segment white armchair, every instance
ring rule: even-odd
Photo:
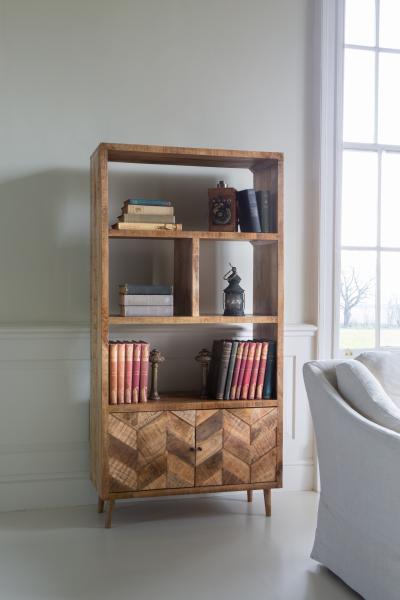
[[[398,600],[400,596],[400,434],[380,426],[362,416],[350,407],[337,390],[335,366],[338,361],[315,361],[304,365],[304,377],[315,429],[320,470],[321,490],[316,535],[311,557],[326,566],[367,600]]]

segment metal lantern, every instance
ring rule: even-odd
[[[244,316],[245,298],[245,292],[239,284],[241,279],[237,273],[237,269],[229,263],[231,269],[224,275],[223,279],[228,281],[228,285],[223,292],[223,296],[224,316]]]

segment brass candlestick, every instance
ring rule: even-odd
[[[207,388],[207,384],[208,370],[211,359],[211,354],[208,350],[203,348],[196,357],[195,360],[200,363],[202,370],[201,388],[200,397],[201,399],[205,399],[208,397]]]
[[[149,361],[151,364],[151,385],[149,399],[152,400],[161,400],[158,392],[158,368],[160,363],[164,362],[165,358],[164,358],[159,350],[153,349],[150,353],[149,357]]]

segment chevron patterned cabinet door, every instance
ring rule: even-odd
[[[167,443],[167,488],[180,488],[193,487],[195,482],[195,410],[179,410],[168,412]]]
[[[222,457],[223,435],[223,410],[196,410],[196,478],[195,482],[196,486],[209,486],[222,485]]]
[[[278,416],[276,408],[246,408],[242,409],[225,409],[223,417],[223,481],[224,485],[247,483],[264,483],[275,481],[277,476],[276,467],[277,454],[276,453]]]

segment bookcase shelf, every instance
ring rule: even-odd
[[[223,240],[234,241],[249,241],[254,243],[261,242],[277,242],[279,239],[279,235],[275,233],[230,232],[193,231],[186,230],[178,231],[149,230],[135,231],[110,229],[108,234],[110,238],[122,239],[126,238],[133,239],[164,239],[168,240],[179,239],[193,239],[223,241]]]
[[[189,316],[181,316],[159,317],[155,316],[133,317],[125,317],[114,315],[110,315],[109,320],[109,325],[162,325],[183,324],[187,325],[208,324],[238,324],[243,323],[275,324],[279,321],[277,316],[248,315],[236,317],[232,316],[209,315]]]
[[[225,409],[262,408],[277,407],[278,403],[276,399],[266,400],[227,400],[201,399],[193,392],[164,393],[159,401],[154,401],[150,400],[146,403],[140,403],[124,405],[108,405],[108,413],[115,413],[167,410],[198,410]]]
[[[99,512],[103,512],[104,503],[109,502],[105,527],[110,527],[115,499],[235,490],[247,490],[250,499],[252,490],[263,489],[266,514],[270,515],[270,490],[282,486],[283,339],[284,333],[283,256],[283,155],[278,152],[262,152],[101,143],[91,156],[91,381],[90,414],[91,478],[99,497]],[[114,405],[109,405],[109,345],[110,327],[180,325],[212,325],[243,324],[252,325],[253,338],[276,340],[276,398],[269,400],[230,400],[200,399],[192,392],[174,392],[162,395],[160,401]],[[111,162],[222,168],[249,169],[253,175],[253,188],[269,191],[277,206],[277,233],[141,230],[132,231],[110,229],[109,208],[108,169]],[[110,314],[109,275],[113,267],[109,262],[111,239],[173,240],[174,317],[126,317]],[[253,267],[253,313],[242,317],[225,317],[221,315],[202,315],[199,304],[200,272],[200,256],[203,240],[248,242],[252,244]]]

